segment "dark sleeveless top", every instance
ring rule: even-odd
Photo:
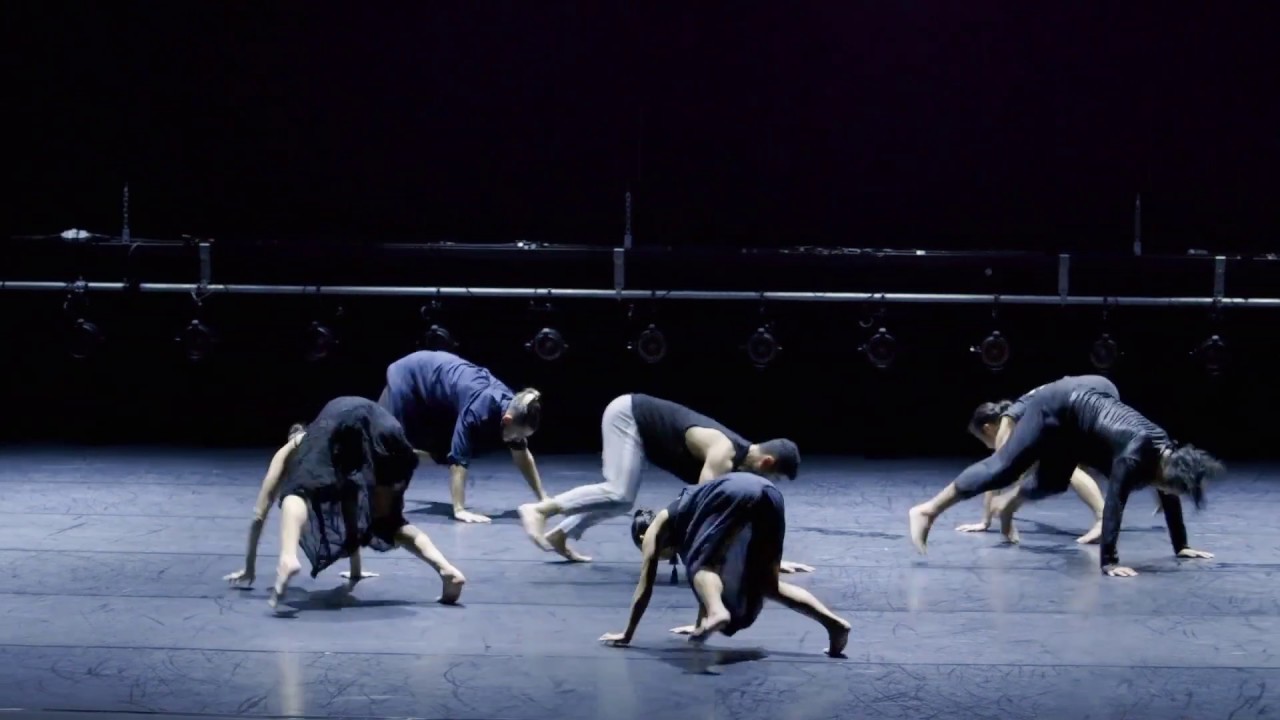
[[[698,427],[719,431],[729,439],[735,449],[733,470],[740,469],[751,443],[740,435],[713,419],[677,403],[643,394],[632,394],[632,412],[644,449],[646,459],[655,466],[675,476],[688,484],[697,484],[705,461],[695,456],[688,448],[685,435],[690,428]]]

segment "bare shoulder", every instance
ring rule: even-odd
[[[718,430],[696,426],[688,429],[685,434],[685,441],[688,448],[697,455],[704,458],[708,452],[714,448],[730,443],[728,437]]]

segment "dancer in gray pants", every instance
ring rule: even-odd
[[[590,527],[610,518],[626,515],[634,506],[645,460],[691,485],[708,482],[733,471],[748,471],[770,479],[795,478],[800,461],[796,443],[782,438],[755,445],[714,419],[673,402],[638,393],[619,396],[607,406],[602,421],[604,483],[583,486],[541,502],[522,505],[518,510],[526,532],[538,546],[553,550],[571,561],[584,562],[591,560],[568,547],[569,539],[577,540]],[[558,514],[567,516],[558,527],[544,534],[545,520]],[[806,569],[793,563],[785,563],[784,571]]]

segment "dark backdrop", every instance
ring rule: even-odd
[[[122,187],[131,187],[130,222],[135,237],[215,236],[224,247],[254,238],[294,238],[300,254],[364,240],[618,244],[624,231],[623,194],[632,190],[637,243],[680,247],[816,245],[1130,252],[1135,193],[1142,192],[1147,251],[1272,250],[1277,226],[1274,179],[1280,158],[1275,3],[679,3],[498,1],[478,4],[5,3],[6,232],[47,233],[70,227],[119,233]],[[900,365],[882,374],[857,357],[857,310],[839,305],[775,308],[786,353],[778,366],[759,373],[739,350],[758,320],[755,307],[695,303],[663,307],[661,319],[674,344],[669,363],[646,367],[625,353],[624,308],[609,302],[562,303],[553,319],[531,316],[522,301],[450,304],[449,319],[469,355],[515,385],[535,384],[547,392],[548,425],[536,448],[593,452],[603,405],[620,391],[645,390],[688,402],[755,436],[792,435],[810,452],[915,453],[979,451],[962,429],[976,401],[1015,394],[1067,372],[1083,372],[1098,313],[1047,308],[1003,311],[1000,327],[1014,340],[1014,363],[1001,375],[979,368],[965,350],[993,328],[986,309],[920,306],[892,310],[892,328],[905,344]],[[283,297],[221,298],[210,310],[225,339],[223,356],[193,367],[181,361],[171,340],[190,316],[189,298],[151,295],[94,299],[111,339],[106,357],[90,363],[68,361],[59,344],[60,296],[1,293],[0,314],[5,438],[271,444],[336,393],[376,394],[386,363],[415,348],[419,300],[350,300],[344,355],[321,367],[304,364],[295,340],[304,323],[335,308]],[[1236,366],[1221,380],[1207,380],[1186,355],[1210,331],[1202,311],[1132,311],[1114,321],[1128,354],[1116,374],[1127,397],[1179,435],[1236,458],[1269,452],[1273,314],[1254,310],[1227,319]],[[542,365],[520,346],[546,322],[562,323],[573,347],[563,364]],[[736,271],[729,254],[708,284]]]
[[[1275,3],[723,2],[493,2],[480,3],[260,4],[201,2],[5,2],[7,173],[14,231],[119,230],[122,186],[130,183],[133,232],[142,236],[274,236],[616,243],[623,233],[623,193],[635,191],[635,232],[649,244],[848,245],[867,247],[1129,249],[1134,195],[1143,192],[1148,248],[1270,248],[1276,236],[1275,169],[1280,163],[1280,60],[1274,41]]]

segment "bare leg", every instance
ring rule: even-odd
[[[296,495],[289,495],[283,499],[281,510],[281,546],[276,581],[269,595],[268,603],[271,608],[276,608],[279,600],[284,594],[290,581],[301,569],[298,553],[302,528],[307,521],[308,511],[306,501]]]
[[[820,623],[827,630],[829,637],[829,645],[826,651],[831,657],[840,657],[847,644],[850,632],[850,624],[833,613],[815,597],[804,588],[784,582],[779,582],[775,593],[769,594],[770,598]]]
[[[1090,530],[1075,541],[1081,544],[1089,544],[1098,542],[1101,534],[1104,504],[1104,499],[1098,486],[1091,476],[1078,467],[1073,473],[1071,479],[1071,486],[1080,498],[1094,513],[1095,521]]]
[[[546,540],[544,540],[546,520],[562,512],[562,507],[552,499],[549,498],[540,502],[523,504],[518,507],[518,514],[525,532],[534,543],[545,550],[548,549]]]
[[[442,595],[437,601],[444,604],[457,603],[466,580],[462,573],[448,562],[441,552],[436,548],[426,533],[411,525],[405,525],[398,530],[396,539],[397,544],[413,553],[428,564],[439,574],[443,584]]]
[[[722,600],[723,584],[718,568],[701,568],[690,581],[704,611],[700,624],[691,634],[691,640],[699,642],[703,641],[710,635],[720,630],[731,621],[731,617]]]
[[[927,549],[927,538],[931,527],[936,518],[947,509],[962,500],[958,493],[954,481],[932,499],[909,510],[909,525],[910,537],[918,552],[924,554]]]
[[[1015,513],[1026,501],[1019,488],[1015,493],[1010,494],[1007,498],[997,502],[995,506],[996,512],[1000,519],[1001,531],[1008,543],[1016,544],[1020,543],[1020,536],[1013,521]]]

